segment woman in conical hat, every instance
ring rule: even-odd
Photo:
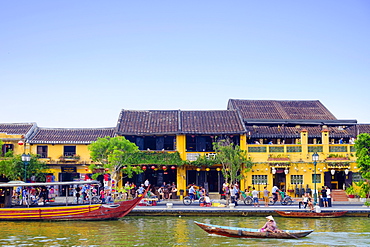
[[[272,215],[266,217],[267,221],[263,227],[261,229],[262,232],[269,232],[278,233],[282,232],[282,231],[278,229],[275,221]]]

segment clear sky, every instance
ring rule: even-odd
[[[215,0],[191,1],[126,1],[122,0],[90,1],[40,1],[0,1],[0,86],[1,94],[0,123],[36,122],[40,127],[68,128],[91,127],[115,127],[121,109],[138,110],[226,110],[228,99],[311,100],[319,100],[339,119],[357,119],[359,123],[370,123],[370,0],[259,1],[253,0],[219,1]]]

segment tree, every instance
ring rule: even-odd
[[[222,165],[222,172],[226,182],[230,184],[233,184],[241,180],[244,176],[241,171],[243,167],[247,169],[247,171],[252,167],[253,163],[247,158],[246,151],[240,149],[240,146],[234,145],[231,141],[227,139],[223,139],[213,143],[214,149],[217,154],[214,161]]]
[[[135,173],[138,174],[143,172],[140,166],[134,166],[137,165],[147,164],[170,165],[180,165],[184,164],[178,152],[171,153],[165,152],[143,151],[139,151],[138,147],[133,143],[121,136],[113,137],[98,138],[96,141],[89,145],[90,155],[92,160],[99,163],[90,165],[90,169],[98,171],[99,168],[108,169],[112,176],[118,180],[120,171],[121,172],[131,178]],[[97,172],[92,176],[96,179],[97,176],[104,172]]]
[[[94,142],[89,145],[88,148],[90,151],[90,156],[93,161],[100,163],[90,165],[90,169],[98,171],[99,168],[108,169],[112,176],[118,178],[118,174],[122,169],[125,164],[126,167],[123,172],[127,174],[131,178],[134,172],[139,173],[143,171],[136,167],[132,167],[133,161],[132,156],[139,151],[138,147],[133,143],[129,141],[124,137],[120,136],[114,137],[110,137],[108,136],[104,138],[99,138]],[[104,172],[96,172],[93,176],[95,178]]]
[[[357,139],[354,146],[356,150],[357,164],[358,169],[359,167],[359,172],[363,178],[369,180],[370,178],[370,135],[367,133],[363,133],[358,135]]]
[[[6,178],[10,180],[18,180],[23,181],[25,172],[25,166],[21,158],[21,155],[15,155],[17,156],[7,158],[0,161],[0,173],[5,175]],[[39,161],[36,155],[31,155],[31,159],[26,169],[26,177],[28,180],[31,176],[35,176],[36,181],[45,182],[45,174],[47,171],[47,165],[44,163]]]

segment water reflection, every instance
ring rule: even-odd
[[[308,238],[285,240],[263,239],[239,239],[210,235],[205,232],[193,223],[194,220],[214,224],[253,228],[260,228],[265,222],[265,218],[260,217],[143,217],[126,217],[118,221],[86,222],[2,222],[0,226],[0,246],[18,246],[22,245],[45,246],[99,246],[103,245],[120,246],[299,246],[370,246],[370,226],[368,218],[359,218],[351,217],[328,219],[294,219],[275,217],[280,229],[314,229],[315,231]]]

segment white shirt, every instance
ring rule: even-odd
[[[316,213],[321,213],[321,209],[320,206],[316,205],[315,207],[314,205],[314,209]]]
[[[277,185],[276,187],[275,185],[272,189],[272,193],[276,193],[278,189]]]
[[[254,190],[252,191],[252,195],[254,198],[258,198],[258,191]]]

